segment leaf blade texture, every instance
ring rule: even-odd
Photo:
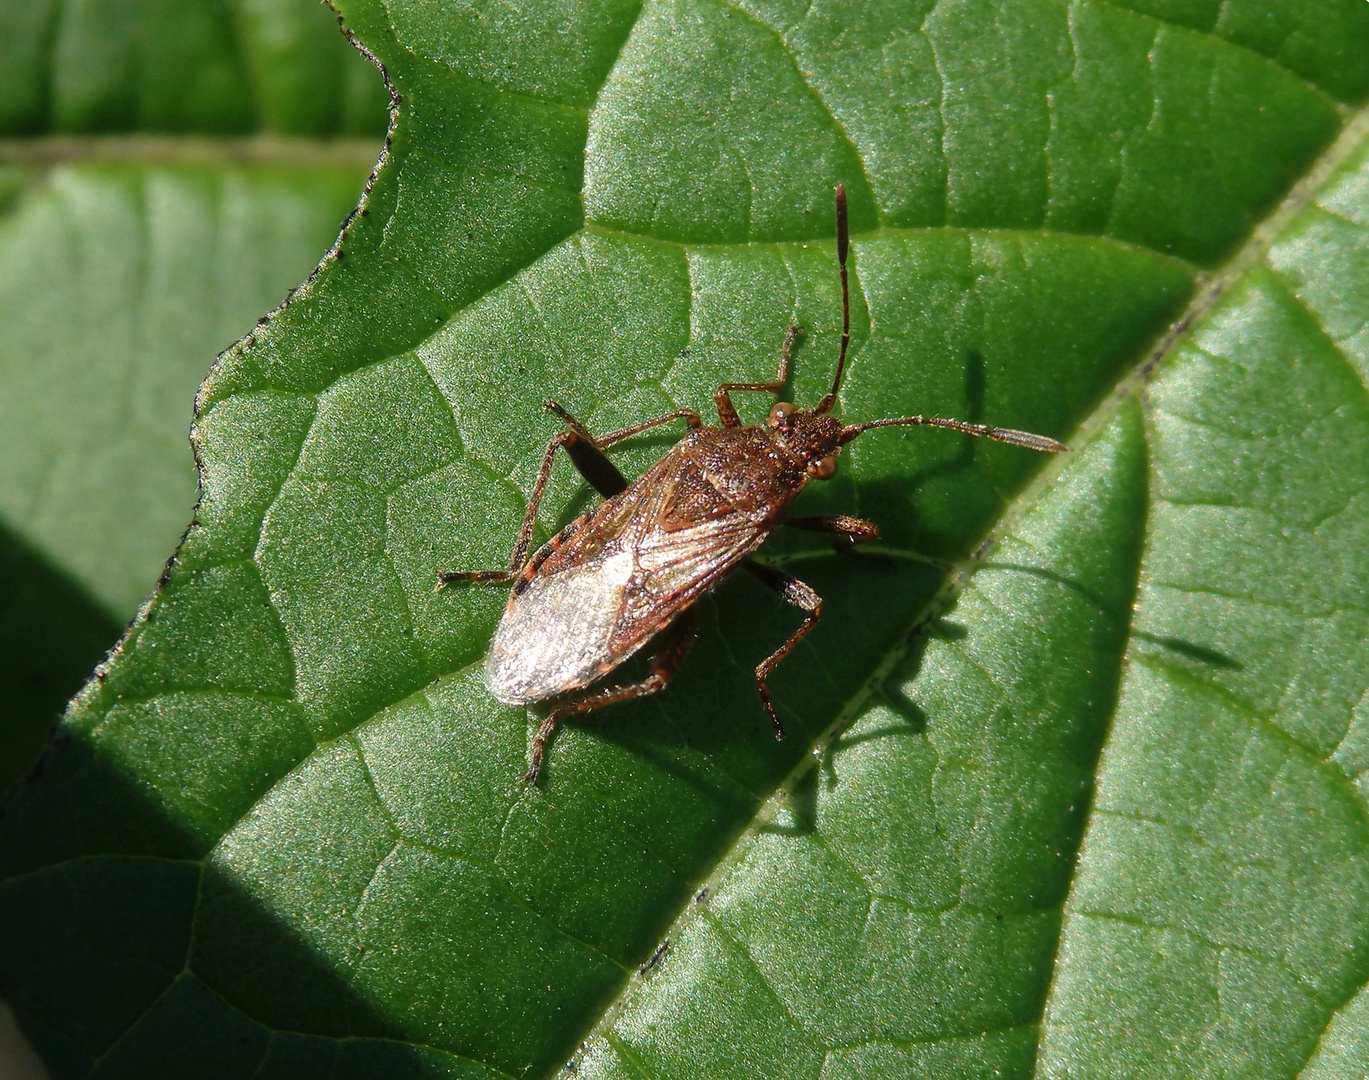
[[[487,22],[399,1],[341,5],[347,26],[380,59],[402,102],[382,165],[342,243],[289,303],[221,357],[200,391],[193,435],[204,485],[196,518],[159,593],[67,715],[41,778],[20,790],[0,826],[0,965],[20,1018],[61,1076],[205,1069],[216,1075],[550,1075],[575,1052],[581,1074],[646,1076],[1167,1075],[1334,1075],[1362,1040],[1363,810],[1357,742],[1366,683],[1361,619],[1364,446],[1362,101],[1369,23],[1357,5],[1280,5],[1271,30],[1242,5],[950,4],[850,9],[683,0],[590,14],[578,5],[508,6]],[[748,581],[730,582],[701,605],[702,638],[668,692],[570,725],[555,742],[543,789],[520,786],[530,718],[489,698],[478,668],[502,598],[474,590],[433,594],[433,571],[501,563],[551,429],[535,405],[553,395],[598,431],[684,404],[703,410],[718,381],[769,377],[787,323],[804,326],[792,394],[807,403],[826,389],[840,322],[829,192],[839,178],[851,190],[854,342],[839,409],[852,420],[924,411],[1072,438],[1063,462],[923,431],[872,432],[850,447],[838,479],[803,505],[871,517],[885,529],[878,560],[847,561],[808,541],[777,539],[769,554],[826,597],[825,622],[771,683],[791,738],[773,741],[749,674],[793,620]],[[553,479],[543,530],[572,518],[587,495],[567,470]],[[663,444],[647,439],[618,456],[639,472]],[[638,975],[664,935],[671,949]]]

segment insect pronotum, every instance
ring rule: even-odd
[[[805,613],[803,624],[754,670],[760,697],[779,739],[783,734],[765,679],[820,619],[823,601],[808,584],[750,558],[777,524],[834,534],[854,543],[879,537],[875,523],[842,515],[783,517],[790,503],[809,481],[831,479],[842,447],[869,429],[893,426],[939,427],[1045,453],[1066,449],[1053,439],[1028,432],[934,417],[906,416],[846,425],[830,414],[841,384],[850,341],[847,208],[844,185],[836,185],[836,225],[843,326],[835,375],[829,392],[811,409],[779,401],[763,425],[743,425],[731,400],[731,391],[782,392],[799,327],[788,327],[773,382],[721,384],[713,395],[721,426],[707,428],[698,414],[685,408],[596,437],[554,400],[544,404],[567,425],[546,447],[507,570],[439,572],[438,590],[453,582],[513,583],[508,603],[494,636],[484,669],[489,690],[501,702],[518,705],[566,697],[546,715],[533,740],[525,782],[537,781],[549,737],[563,718],[661,690],[678,669],[693,636],[692,604],[738,564]],[[528,558],[536,517],[558,447],[606,501],[568,525]],[[685,419],[686,436],[631,485],[603,451],[624,439],[676,419]],[[591,686],[656,637],[660,640],[648,674],[641,681],[568,696]]]

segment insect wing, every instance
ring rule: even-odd
[[[493,640],[486,664],[487,681],[496,698],[512,705],[537,701],[585,687],[624,661],[764,540],[769,528],[733,510],[685,458],[671,453],[629,488],[551,542],[533,577],[514,591]]]
[[[486,679],[493,696],[508,704],[522,704],[553,697],[575,688],[585,686],[625,657],[613,655],[608,646],[626,593],[625,577],[614,580],[612,566],[606,574],[599,559],[535,578],[512,599],[495,633],[486,662]]]
[[[657,494],[655,505],[637,519],[641,525],[634,542],[635,574],[609,644],[615,652],[633,648],[673,619],[763,541],[769,528],[736,510],[705,475],[689,450],[679,446],[643,478]]]
[[[496,698],[508,704],[523,704],[550,698],[587,685],[622,662],[634,649],[615,649],[610,646],[630,586],[637,573],[632,553],[633,543],[659,512],[660,493],[643,479],[599,506],[594,512],[567,527],[533,558],[535,574],[515,587],[491,643],[485,667],[487,684]]]
[[[729,514],[680,529],[655,528],[639,540],[635,560],[640,573],[636,587],[626,592],[622,611],[609,644],[619,650],[635,639],[650,637],[700,596],[763,541],[769,530],[735,511]]]

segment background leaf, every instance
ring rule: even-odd
[[[404,100],[386,161],[342,245],[291,302],[221,358],[201,390],[193,438],[202,464],[203,500],[163,588],[70,711],[40,779],[19,791],[0,829],[0,968],[26,1027],[60,1075],[546,1075],[576,1049],[581,1073],[645,1076],[1113,1075],[1340,1075],[1361,1044],[1365,868],[1357,727],[1366,689],[1359,537],[1364,467],[1362,120],[1325,152],[1369,82],[1369,11],[1359,7],[964,3],[847,9],[684,2],[588,12],[575,7],[468,9],[358,1],[344,11]],[[702,410],[719,380],[768,377],[787,322],[805,327],[792,394],[810,402],[827,386],[838,324],[829,190],[841,178],[852,191],[855,344],[843,415],[953,414],[1073,438],[1064,461],[924,432],[875,432],[850,447],[839,480],[802,501],[878,519],[882,559],[852,561],[793,538],[767,550],[827,597],[823,625],[772,682],[790,739],[771,739],[748,672],[794,621],[749,581],[730,582],[701,605],[703,635],[667,693],[572,724],[556,742],[542,789],[519,785],[532,718],[491,702],[477,669],[502,598],[472,590],[432,593],[433,569],[500,563],[550,428],[534,403],[552,393],[599,430],[683,403]],[[582,484],[558,472],[542,522],[549,530],[587,503]],[[664,437],[623,449],[628,470],[659,455]],[[666,934],[673,944],[647,974],[632,974]]]
[[[0,732],[0,785],[6,785],[31,763],[61,708],[151,590],[195,503],[195,471],[186,441],[191,399],[211,356],[244,333],[315,265],[354,203],[384,130],[384,95],[377,72],[338,33],[329,12],[308,0],[282,4],[78,4],[59,13],[56,3],[0,3],[0,134],[14,136],[0,144],[0,418],[0,680],[7,706]],[[317,137],[370,134],[369,138],[320,142]],[[198,133],[194,139],[168,139],[167,131]]]

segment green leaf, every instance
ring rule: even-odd
[[[163,587],[70,710],[40,780],[21,789],[0,826],[0,970],[21,1019],[57,1075],[548,1075],[575,1053],[580,1074],[645,1076],[1276,1075],[1344,1075],[1365,1040],[1364,704],[1365,374],[1367,125],[1349,111],[1369,90],[1369,10],[1356,3],[1255,5],[957,3],[829,8],[686,0],[624,9],[522,4],[489,10],[356,0],[345,19],[383,64],[402,102],[387,157],[341,247],[287,305],[219,360],[197,399],[202,502]],[[824,621],[770,681],[789,738],[774,741],[750,671],[797,622],[750,579],[732,580],[700,603],[701,639],[666,692],[565,725],[538,789],[519,784],[535,716],[493,702],[479,666],[503,599],[473,588],[433,592],[434,570],[502,564],[553,425],[536,407],[550,394],[599,432],[683,405],[703,411],[719,381],[770,378],[786,324],[803,326],[791,393],[811,403],[829,386],[841,318],[829,199],[839,179],[852,194],[853,345],[841,416],[952,415],[1071,439],[1060,460],[932,431],[871,431],[848,449],[837,482],[803,493],[800,506],[877,519],[885,534],[870,559],[839,558],[816,540],[778,538],[765,552],[825,596]],[[543,536],[591,502],[563,462],[544,503]],[[669,442],[660,435],[614,452],[639,473]]]

